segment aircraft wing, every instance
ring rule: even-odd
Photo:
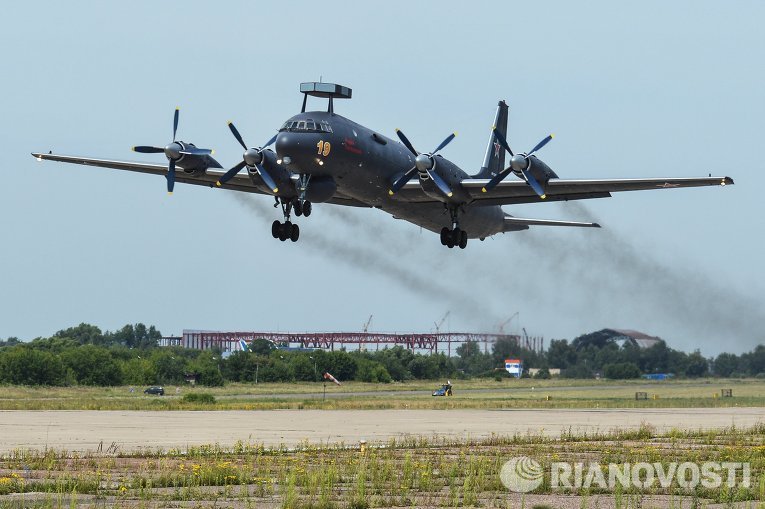
[[[487,179],[462,179],[461,186],[466,189],[476,204],[497,205],[528,203],[532,203],[544,201],[563,201],[610,197],[612,192],[665,189],[691,187],[733,185],[733,181],[729,176],[719,177],[677,178],[619,179],[551,179],[545,187],[546,199],[542,200],[531,188],[526,182],[518,180],[503,180],[493,189],[488,192],[482,192],[483,187],[490,181]]]
[[[578,227],[591,227],[598,228],[602,227],[598,223],[588,222],[563,221],[557,220],[529,219],[516,217],[506,214],[504,220],[504,232],[524,230],[529,228],[529,226],[555,226]]]
[[[158,175],[164,177],[167,172],[167,164],[161,164],[127,161],[63,155],[48,153],[31,153],[39,161],[46,160],[130,171]],[[186,174],[179,165],[176,175],[175,182],[210,187],[217,190],[216,183],[226,170],[214,169],[207,169],[204,174],[194,175]],[[255,186],[246,174],[237,174],[219,188],[272,196],[274,196]],[[344,195],[337,195],[328,201],[334,204],[362,207],[369,207],[365,204]]]

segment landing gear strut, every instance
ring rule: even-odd
[[[298,183],[298,197],[294,202],[295,213],[298,217],[302,215],[306,217],[310,216],[312,209],[311,202],[305,199],[305,198],[311,175],[302,174],[299,178]]]
[[[300,234],[300,230],[298,225],[291,222],[290,217],[293,205],[292,201],[280,200],[277,197],[277,202],[274,207],[281,205],[285,220],[284,224],[276,219],[272,224],[271,232],[273,237],[283,242],[289,239],[293,242],[297,242]]]
[[[440,233],[440,238],[442,245],[446,246],[451,249],[457,246],[461,249],[466,249],[468,239],[468,235],[466,231],[460,229],[459,224],[458,215],[459,209],[456,207],[450,207],[449,210],[452,223],[452,228],[443,227]]]

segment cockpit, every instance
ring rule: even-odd
[[[329,123],[325,120],[317,121],[310,119],[303,119],[301,120],[289,120],[285,122],[279,130],[279,132],[310,132],[319,133],[323,132],[328,133],[332,133],[333,131]]]

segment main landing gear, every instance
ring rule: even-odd
[[[281,206],[284,217],[284,222],[276,220],[272,223],[271,233],[273,237],[283,242],[289,239],[293,242],[297,242],[300,234],[300,229],[297,224],[293,224],[290,220],[291,213],[293,209],[297,216],[310,216],[312,209],[311,201],[295,199],[287,200],[277,198],[274,207]]]
[[[440,238],[442,245],[446,246],[451,249],[457,246],[461,249],[465,249],[468,241],[468,235],[466,231],[460,229],[458,218],[458,209],[455,207],[449,209],[452,222],[452,228],[443,227],[440,233]]]

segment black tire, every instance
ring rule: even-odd
[[[307,217],[311,215],[312,210],[312,206],[311,202],[306,200],[303,204],[302,208],[302,212],[305,217]]]
[[[288,221],[286,221],[282,226],[279,235],[279,240],[283,242],[287,240],[290,236],[292,227],[292,223]]]
[[[292,225],[290,236],[290,240],[293,242],[297,242],[299,238],[300,230],[298,224],[293,224],[295,225]]]
[[[272,230],[271,230],[273,238],[279,238],[280,233],[282,225],[280,221],[276,220],[272,223]]]
[[[298,200],[297,199],[294,203],[294,210],[295,214],[299,217],[303,215],[303,207],[302,203]]]
[[[447,227],[443,227],[440,233],[440,240],[442,245],[446,245],[448,236],[449,236],[450,232],[450,231]]]
[[[455,227],[451,232],[450,236],[453,244],[458,245],[461,237],[461,230],[459,227]]]
[[[468,236],[466,231],[463,230],[460,235],[459,247],[462,249],[465,249],[467,245],[468,240]]]

